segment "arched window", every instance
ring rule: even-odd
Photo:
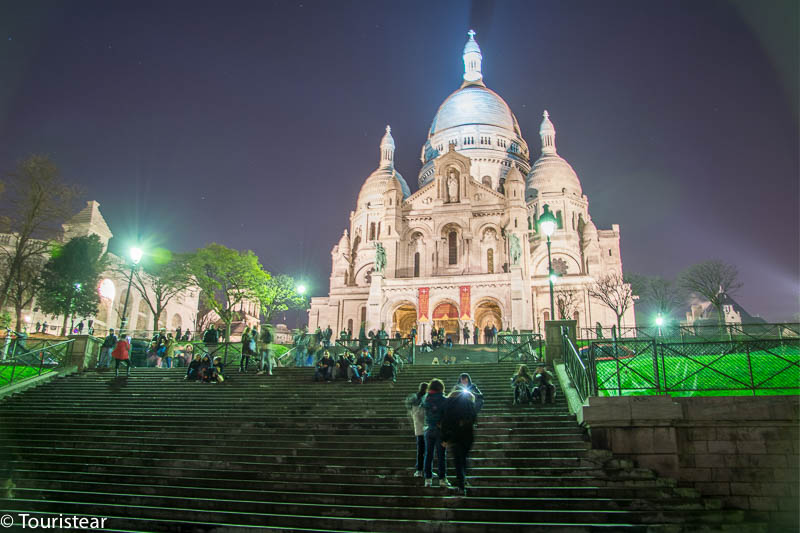
[[[348,319],[348,331],[351,332],[353,331],[353,319]]]
[[[487,272],[491,274],[492,273],[494,273],[494,252],[492,248],[491,248],[487,250]]]
[[[417,252],[414,255],[414,259],[413,276],[415,277],[419,277],[420,275],[420,254],[421,253]]]
[[[360,320],[363,325],[366,321],[366,307],[363,307],[362,306],[360,316],[361,314],[361,318]]]
[[[544,310],[543,317],[545,322],[550,320],[550,312],[546,310],[545,312]]]
[[[573,317],[572,317],[578,324],[578,326],[580,322],[579,319],[579,313],[580,312],[576,311],[573,313]],[[578,327],[577,324],[576,327]]]
[[[452,231],[448,233],[449,265],[456,265],[458,261],[458,256],[457,240],[458,236],[456,231]]]
[[[374,222],[370,224],[369,236],[369,240],[374,240],[375,238],[376,225]]]
[[[379,239],[380,239],[381,231],[381,224],[379,221],[377,225],[377,229],[376,238]]]

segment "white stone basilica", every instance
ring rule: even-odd
[[[556,151],[555,130],[546,110],[540,127],[541,155],[531,167],[529,151],[516,118],[504,100],[484,84],[481,72],[482,54],[471,30],[463,54],[465,70],[463,84],[439,106],[422,150],[417,192],[412,194],[406,181],[394,167],[395,144],[388,126],[380,144],[380,165],[363,184],[347,229],[333,250],[329,297],[312,298],[309,313],[309,329],[330,327],[336,331],[350,328],[356,336],[363,321],[368,332],[384,326],[392,335],[398,330],[405,336],[416,323],[420,341],[429,339],[431,327],[445,327],[449,335],[470,327],[543,331],[545,321],[550,319],[548,264],[546,237],[537,231],[537,220],[547,204],[560,223],[552,238],[553,269],[559,274],[555,290],[571,292],[575,302],[568,318],[578,319],[578,327],[611,326],[617,323],[614,313],[600,302],[589,297],[586,290],[601,275],[622,272],[618,224],[610,230],[597,230],[589,215],[588,202],[575,171]],[[380,246],[385,250],[385,268],[375,267]],[[623,326],[635,326],[632,307],[623,318]]]

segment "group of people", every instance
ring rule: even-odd
[[[225,381],[224,366],[221,357],[217,356],[212,359],[210,355],[206,353],[201,356],[201,354],[195,354],[193,359],[189,365],[184,380],[191,381],[202,383],[221,383]]]
[[[412,418],[417,447],[417,456],[414,477],[424,477],[424,487],[444,487],[457,489],[461,495],[466,495],[468,486],[467,475],[467,459],[474,441],[474,425],[484,401],[483,395],[467,373],[461,373],[458,383],[446,397],[444,383],[438,379],[434,379],[427,383],[420,383],[418,391],[407,398],[406,405]],[[446,461],[448,449],[453,454],[457,480],[456,486],[449,482],[446,475],[447,470]],[[435,455],[437,462],[437,478],[433,479],[433,461]]]
[[[402,365],[402,359],[396,355],[391,347],[387,348],[385,354],[379,358],[380,364],[377,374],[373,374],[374,360],[367,347],[363,347],[357,355],[348,351],[340,354],[338,358],[331,355],[330,351],[326,349],[316,364],[313,381],[321,381],[332,382],[338,379],[345,379],[350,383],[357,383],[364,384],[368,379],[389,380],[396,382],[398,366]]]
[[[517,371],[511,378],[511,385],[514,390],[514,404],[531,403],[554,403],[555,399],[556,389],[554,383],[554,376],[547,369],[545,365],[539,365],[532,376],[526,364],[520,364]]]
[[[131,343],[131,336],[117,337],[112,327],[102,343],[96,369],[110,368],[112,358],[115,363],[114,369],[115,371],[115,377],[119,375],[119,366],[124,363],[126,366],[126,375],[129,376],[131,371],[130,351]]]

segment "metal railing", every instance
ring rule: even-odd
[[[516,361],[521,363],[536,362],[540,361],[542,358],[544,346],[541,334],[535,333],[502,333],[497,335],[497,362],[510,361]]]
[[[621,327],[618,332],[612,327],[579,328],[579,338],[583,341],[601,340],[610,341],[615,338],[620,339],[652,339],[661,342],[690,342],[748,340],[759,340],[767,338],[787,339],[800,338],[800,323],[753,323],[749,324],[728,324],[720,325],[716,324],[649,326]]]
[[[581,358],[577,348],[562,327],[563,356],[566,371],[572,383],[575,387],[582,402],[586,400],[588,397],[597,395],[596,386],[596,380],[593,374],[593,366],[587,366]]]
[[[582,361],[594,370],[596,394],[612,396],[646,394],[705,395],[727,395],[800,394],[800,338],[774,338],[772,339],[693,342],[665,342],[637,340],[620,340],[616,342],[592,342],[590,346],[577,352]]]
[[[33,378],[52,371],[62,366],[67,359],[71,349],[74,339],[70,339],[65,341],[47,342],[39,345],[34,349],[12,355],[0,361],[0,387]]]

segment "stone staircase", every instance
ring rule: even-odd
[[[382,531],[403,532],[562,531],[566,532],[613,531],[681,532],[686,531],[766,531],[763,525],[749,522],[742,511],[721,510],[719,501],[698,498],[697,493],[591,448],[560,395],[553,406],[511,406],[511,364],[476,364],[470,365],[405,367],[395,383],[311,383],[311,369],[281,368],[272,376],[241,375],[232,369],[225,384],[184,383],[181,369],[136,369],[130,378],[113,379],[113,374],[89,372],[61,379],[2,401],[0,410],[0,477],[10,475],[16,487],[0,501],[2,512],[108,517],[105,531]],[[471,496],[461,498],[443,488],[423,488],[421,479],[412,477],[416,444],[402,400],[422,382],[438,376],[451,388],[465,369],[487,396],[479,419],[471,462]]]

